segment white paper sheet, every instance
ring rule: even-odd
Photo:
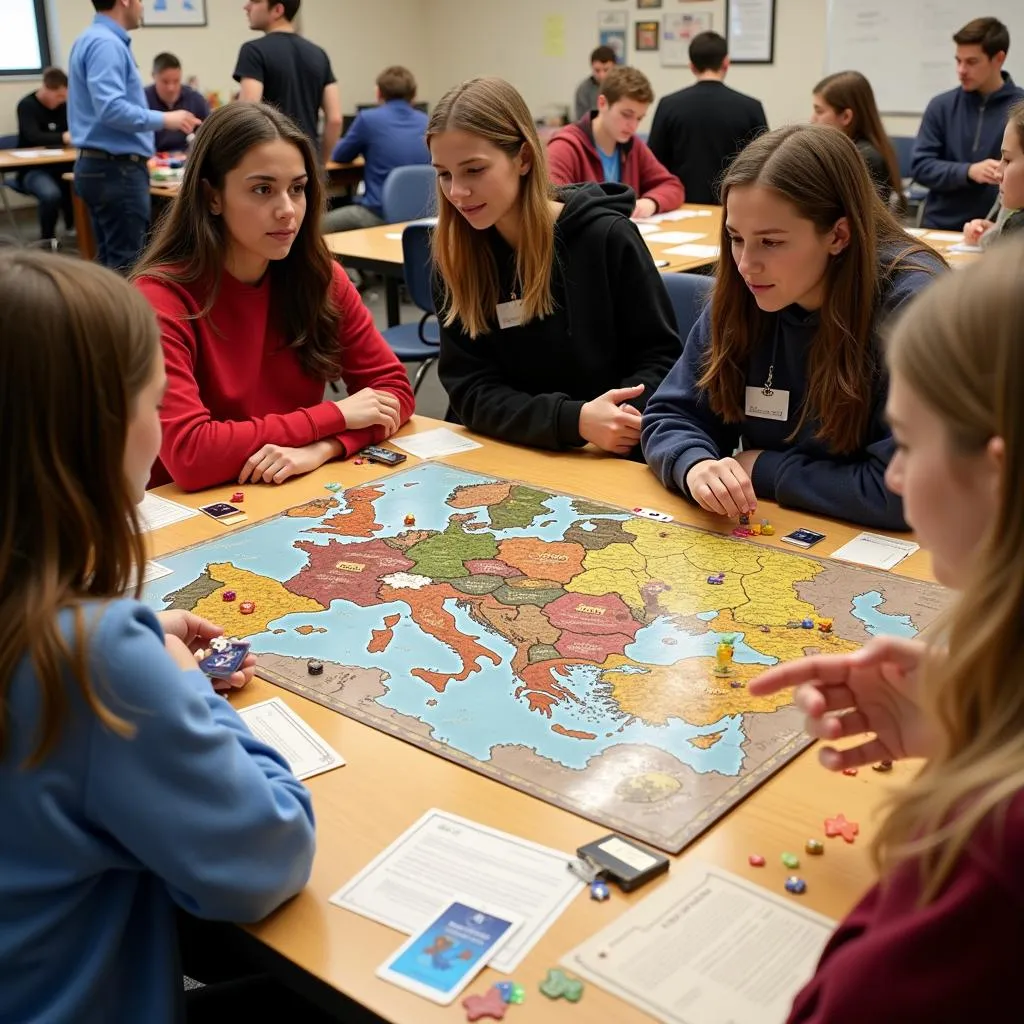
[[[20,150],[13,150],[9,151],[9,155],[15,158],[22,159],[35,159],[46,156],[52,155],[57,150],[39,149],[22,149]]]
[[[673,866],[668,880],[562,959],[564,967],[668,1024],[783,1024],[794,997],[810,977],[835,923],[800,904],[800,898],[775,894],[740,877],[699,862],[683,862]]]
[[[676,255],[697,258],[717,258],[719,254],[719,246],[714,245],[686,243],[669,249],[663,250],[663,255]]]
[[[143,575],[143,583],[147,584],[157,579],[165,577],[173,574],[173,570],[152,560],[146,563]]]
[[[402,232],[385,232],[385,238],[389,240],[402,240]]]
[[[905,228],[906,232],[912,236],[917,237],[922,237],[928,233],[927,229],[915,227]]]
[[[571,856],[437,809],[430,810],[356,876],[330,898],[334,904],[409,934],[425,926],[439,906],[460,897],[476,902],[501,907],[524,918],[522,926],[490,964],[495,970],[511,973],[584,886],[566,867]]]
[[[935,241],[962,242],[963,238],[963,232],[939,230],[926,231],[923,236],[926,240]]]
[[[329,745],[280,698],[272,698],[237,710],[252,734],[273,748],[285,758],[296,777],[302,780],[346,764],[345,759]]]
[[[636,226],[641,235],[645,237],[648,237],[659,232],[659,225],[647,222],[648,221],[635,221]]]
[[[711,216],[711,210],[696,210],[678,209],[660,214],[656,214],[644,220],[649,223],[658,223],[676,221],[698,217],[707,217]]]
[[[919,545],[914,542],[866,532],[862,532],[837,550],[831,553],[831,557],[860,564],[888,570],[893,568],[902,560],[919,549]]]
[[[972,245],[965,243],[959,243],[949,246],[946,250],[947,253],[979,254],[985,251],[980,245]]]
[[[136,507],[142,532],[149,532],[198,515],[198,510],[158,496],[151,493],[146,493],[144,500]]]
[[[446,428],[437,428],[409,436],[391,438],[390,443],[421,459],[431,459],[459,453],[482,447],[480,443]]]
[[[647,241],[654,242],[672,244],[685,244],[706,237],[706,233],[702,232],[691,232],[669,231],[648,235]]]

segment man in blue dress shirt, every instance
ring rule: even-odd
[[[360,112],[334,150],[331,159],[344,164],[363,155],[365,162],[364,174],[365,192],[350,204],[331,211],[323,218],[322,232],[329,233],[383,224],[382,195],[384,181],[393,169],[400,166],[430,163],[430,155],[424,140],[428,121],[427,114],[411,106],[416,93],[416,82],[410,70],[400,66],[392,66],[385,69],[376,79],[378,107]]]
[[[200,120],[188,110],[150,111],[141,79],[132,54],[129,32],[142,25],[143,0],[91,0],[96,13],[93,24],[74,41],[70,56],[68,109],[70,133],[81,154],[75,166],[75,188],[88,207],[96,237],[99,262],[106,266],[126,273],[144,246],[150,219],[148,158],[154,154],[154,132],[160,128],[190,132],[198,126]]]

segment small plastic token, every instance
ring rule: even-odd
[[[893,767],[893,762],[888,760],[883,760],[872,766],[873,770],[877,772],[884,773],[892,771]]]
[[[748,862],[751,867],[764,867],[766,863],[766,860],[764,856],[757,854],[752,854],[748,856]]]
[[[795,854],[788,852],[784,852],[781,856],[781,863],[787,868],[792,870],[799,867],[799,859]]]
[[[321,675],[324,670],[324,666],[322,662],[318,660],[309,660],[307,663],[307,670],[309,675]]]
[[[252,614],[255,610],[255,602],[251,601],[242,601],[239,607],[240,613],[244,615]]]
[[[818,839],[811,838],[806,841],[805,850],[808,854],[816,856],[822,855],[824,852],[824,844]]]
[[[789,876],[784,883],[785,888],[789,893],[800,895],[806,892],[806,882],[801,878],[797,876]]]
[[[236,600],[237,595],[234,590],[225,590],[222,594],[222,600],[225,602],[232,602]]]

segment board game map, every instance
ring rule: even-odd
[[[145,599],[155,608],[182,608],[207,617],[252,644],[262,677],[364,723],[663,850],[676,853],[808,745],[800,714],[783,694],[753,699],[744,685],[771,664],[813,653],[851,651],[878,634],[914,635],[934,620],[944,604],[944,591],[936,585],[671,523],[652,522],[620,508],[442,464],[424,463],[302,504],[267,520],[160,559],[174,574],[147,585]],[[725,676],[715,675],[722,639],[732,637],[732,659]],[[323,674],[310,675],[308,660],[322,661]],[[818,629],[820,618],[832,618],[832,632]],[[250,615],[240,612],[243,599],[256,605]]]

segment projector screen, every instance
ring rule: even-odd
[[[0,76],[39,73],[49,62],[49,47],[45,29],[45,0],[2,0],[3,14],[3,30],[0,34]]]

